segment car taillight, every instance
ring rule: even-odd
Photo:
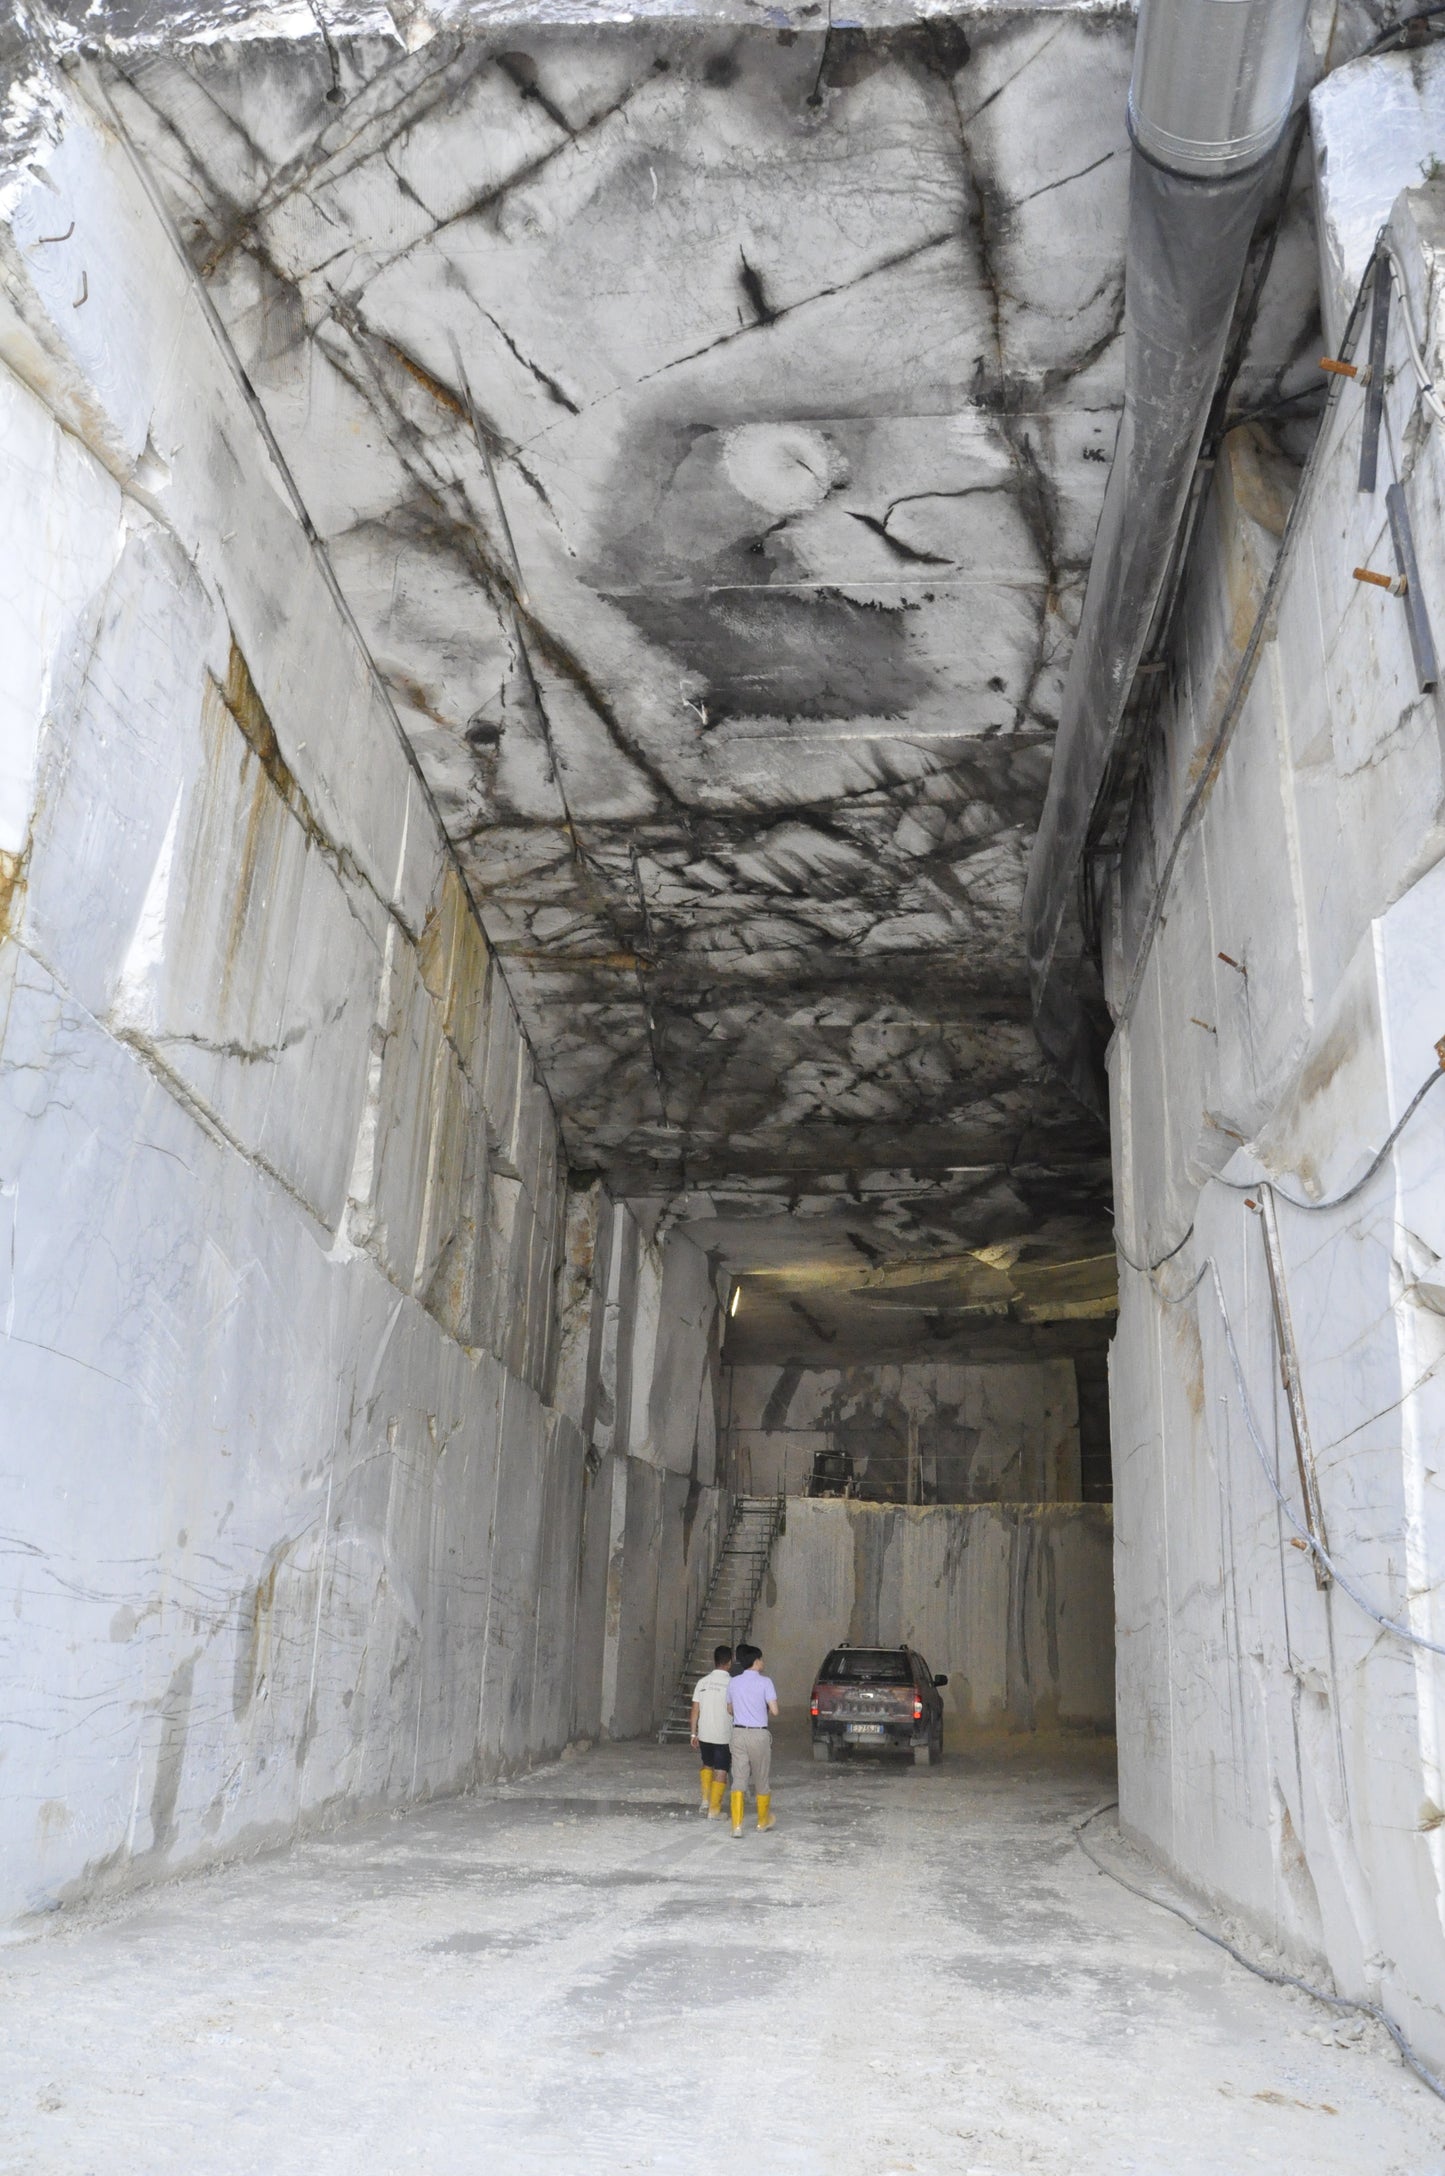
[[[923,1713],[923,1703],[921,1697],[915,1693],[913,1704],[913,1717],[915,1721],[921,1720]]]
[[[819,1713],[819,1703],[816,1691],[811,1700],[810,1714],[815,1719]]]

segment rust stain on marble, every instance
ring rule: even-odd
[[[20,908],[25,894],[28,848],[18,852],[0,851],[0,940],[13,934],[18,924]]]

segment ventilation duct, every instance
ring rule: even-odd
[[[1272,153],[1290,111],[1307,8],[1286,0],[1146,0],[1139,21],[1129,102],[1131,140],[1148,159],[1177,175],[1211,180],[1259,166]]]
[[[1129,693],[1149,635],[1191,485],[1251,238],[1268,182],[1269,163],[1290,111],[1308,0],[1143,0],[1128,104],[1132,152],[1126,275],[1124,408],[1089,573],[1080,627],[1067,677],[1047,796],[1030,862],[1023,910],[1036,1026],[1043,1048],[1087,1105],[1102,1112],[1105,1104],[1097,978],[1087,953],[1081,904],[1084,857]]]

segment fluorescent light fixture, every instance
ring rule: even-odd
[[[741,1287],[740,1283],[734,1286],[728,1306],[728,1314],[730,1318],[736,1315],[740,1301]]]

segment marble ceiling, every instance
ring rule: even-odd
[[[914,15],[728,0],[704,14],[488,6],[111,16],[108,93],[165,197],[270,420],[440,807],[551,1088],[572,1162],[634,1196],[701,1200],[694,1218],[735,1261],[768,1256],[761,1226],[808,1200],[826,1253],[858,1234],[897,1259],[1041,1233],[1088,1257],[1108,1212],[1107,1141],[1045,1070],[1029,1024],[1018,904],[1119,408],[1130,9],[1071,3]],[[1250,398],[1279,397],[1308,367],[1310,249],[1290,242],[1249,365]]]

